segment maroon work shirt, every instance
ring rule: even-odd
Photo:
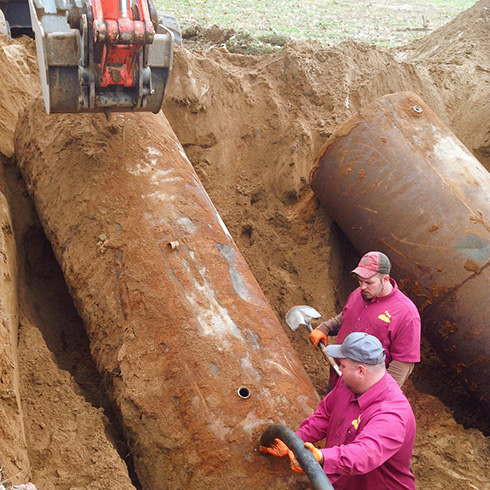
[[[324,470],[336,490],[415,490],[414,476],[409,470],[416,430],[415,420],[410,404],[394,379],[387,372],[384,377],[361,396],[357,397],[340,381],[319,405],[317,411],[311,416],[303,421],[297,434],[304,442],[317,442],[325,438],[325,449],[321,449],[324,456]]]
[[[359,287],[351,293],[342,312],[342,324],[336,339],[336,344],[341,344],[351,332],[365,332],[378,338],[384,347],[386,354],[386,365],[388,366],[392,360],[403,362],[412,363],[420,361],[420,348],[421,324],[419,312],[413,302],[400,291],[395,281],[390,278],[393,289],[391,293],[385,296],[374,297],[371,301],[367,302],[363,299]],[[333,388],[339,376],[331,368],[330,373],[330,384]]]

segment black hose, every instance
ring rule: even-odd
[[[260,438],[259,443],[262,446],[270,446],[276,437],[284,442],[294,454],[301,467],[310,480],[314,490],[334,490],[323,469],[317,461],[309,449],[304,446],[304,442],[290,429],[286,426],[279,424],[272,424],[265,429]]]

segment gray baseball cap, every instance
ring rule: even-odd
[[[353,332],[347,336],[341,345],[330,345],[326,347],[327,354],[335,358],[340,359],[347,358],[364,364],[375,365],[380,364],[385,361],[385,351],[380,341],[375,337],[364,332]]]

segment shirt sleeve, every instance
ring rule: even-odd
[[[365,474],[380,466],[399,450],[403,443],[407,432],[406,426],[400,415],[392,413],[383,413],[373,416],[364,427],[361,432],[352,443],[346,444],[325,449],[320,449],[324,457],[324,470],[327,475],[360,475]]]
[[[336,316],[326,321],[321,323],[317,328],[327,335],[332,336],[337,335],[340,328],[342,324],[343,315],[341,313]]]
[[[408,363],[420,361],[421,320],[419,315],[409,314],[400,324],[394,333],[391,342],[390,353],[392,360],[394,360]]]
[[[300,427],[296,433],[304,442],[308,442],[315,443],[325,438],[330,417],[330,393],[321,401],[316,411],[311,416],[307,418],[301,423]]]

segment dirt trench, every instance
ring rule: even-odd
[[[490,1],[482,1],[447,26],[406,47],[388,52],[351,41],[325,50],[314,43],[290,43],[279,53],[258,58],[232,54],[212,45],[195,52],[177,48],[172,78],[163,109],[203,184],[280,320],[294,304],[311,304],[327,318],[339,311],[353,285],[348,274],[358,256],[323,208],[319,206],[308,187],[310,169],[318,149],[337,126],[359,108],[385,93],[406,90],[416,91],[484,165],[489,154],[488,100],[490,64],[488,57]],[[33,42],[26,39],[0,44],[0,121],[3,176],[1,189],[8,200],[17,250],[18,312],[18,408],[13,407],[11,390],[1,398],[0,410],[7,432],[19,434],[15,424],[23,423],[24,438],[2,437],[2,479],[11,485],[32,481],[40,489],[79,488],[96,489],[141,487],[132,468],[132,449],[126,445],[117,416],[102,389],[104,383],[94,365],[86,335],[15,163],[13,140],[17,117],[39,92]],[[490,426],[486,417],[465,393],[425,341],[422,359],[406,388],[419,425],[412,466],[418,489],[490,489]],[[291,332],[282,324],[317,390],[322,394],[328,374],[322,358],[310,348],[305,331]]]

